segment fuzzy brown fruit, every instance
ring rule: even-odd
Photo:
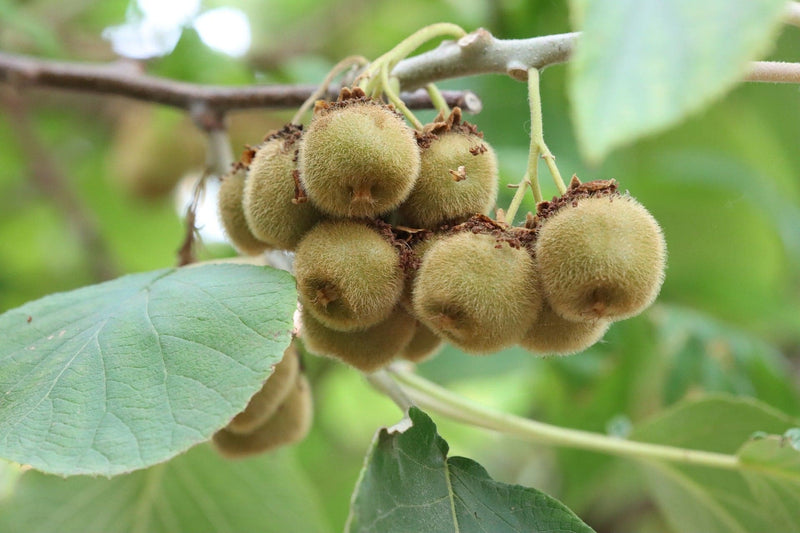
[[[250,229],[247,223],[242,203],[245,184],[246,172],[244,168],[240,167],[223,177],[218,196],[218,211],[220,219],[226,234],[232,243],[239,251],[251,255],[257,255],[270,248],[269,244],[257,238]]]
[[[299,371],[299,354],[296,346],[294,342],[285,350],[283,358],[274,368],[273,372],[263,386],[250,400],[245,409],[234,417],[225,429],[230,432],[242,434],[251,432],[271,417],[285,400],[295,385]]]
[[[522,339],[519,344],[526,349],[539,355],[566,355],[582,351],[593,345],[601,339],[610,326],[611,321],[602,319],[577,322],[568,320],[557,314],[546,302],[538,315],[537,319]]]
[[[300,243],[297,249],[294,266],[299,296],[302,303],[317,319],[328,327],[342,331],[366,328],[383,320],[391,313],[403,290],[403,272],[398,251],[374,229],[361,222],[345,220],[323,222],[313,228]]]
[[[420,228],[435,229],[445,222],[461,222],[477,213],[485,213],[494,205],[497,194],[498,168],[496,154],[477,132],[462,128],[444,132],[430,140],[422,150],[420,175],[410,195],[400,207],[400,214],[407,225]]]
[[[300,188],[295,159],[298,144],[301,137],[301,130],[298,126],[290,125],[267,138],[263,144],[258,148],[249,165],[243,199],[243,207],[248,226],[257,238],[279,249],[294,250],[301,239],[311,228],[323,218],[322,213],[312,204],[306,200]]]
[[[431,357],[437,353],[441,347],[443,343],[442,339],[433,331],[421,322],[417,321],[413,336],[409,342],[398,356],[414,363],[421,362]]]
[[[545,220],[540,230],[536,245],[536,256],[544,291],[551,306],[562,317],[575,321],[599,319],[619,320],[638,314],[653,302],[663,282],[666,257],[666,245],[660,226],[646,209],[630,196],[613,195],[583,198],[567,205]]]
[[[437,240],[426,253],[416,278],[412,296],[413,308],[416,316],[444,339],[467,352],[476,353],[490,353],[517,343],[533,322],[542,304],[533,260],[525,248],[515,248],[505,242],[498,242],[496,236],[465,231]]]
[[[311,201],[326,213],[341,217],[374,217],[394,209],[408,196],[419,174],[420,160],[419,150],[411,130],[394,110],[379,102],[362,98],[318,106],[304,138],[299,154],[300,177]]]
[[[306,348],[312,353],[336,358],[364,372],[372,372],[389,364],[392,360],[410,341],[414,333],[415,320],[399,306],[385,320],[364,330],[344,332],[334,330],[326,327],[316,319],[304,307],[302,314],[302,330],[301,337]]]
[[[311,426],[313,415],[313,405],[309,383],[304,375],[299,374],[291,390],[285,400],[277,409],[273,416],[250,432],[244,434],[232,432],[224,428],[213,435],[213,443],[220,454],[231,459],[244,458],[269,451],[281,446],[292,444],[301,441],[307,434]]]

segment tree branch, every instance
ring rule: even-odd
[[[540,70],[548,66],[568,61],[581,33],[569,33],[514,40],[497,39],[484,29],[479,29],[456,41],[445,41],[435,49],[400,62],[391,73],[400,80],[403,89],[414,89],[434,81],[484,74],[505,74],[519,81],[527,81],[528,70],[532,68]],[[800,63],[771,62],[759,61],[751,63],[751,69],[744,79],[751,82],[800,83]],[[800,3],[794,2],[792,6],[800,18]]]
[[[101,94],[116,95],[179,108],[189,111],[195,116],[205,114],[211,118],[197,121],[201,124],[207,123],[206,129],[213,129],[218,123],[217,117],[231,110],[255,108],[298,108],[317,88],[312,85],[210,86],[170,80],[144,74],[129,63],[91,64],[45,60],[32,57],[0,52],[0,81],[22,87],[31,86],[73,90]],[[480,112],[481,103],[477,96],[469,91],[443,91],[450,106],[458,106],[470,113]],[[432,104],[426,91],[420,91],[404,94],[403,98],[411,108],[430,108]],[[334,98],[338,93],[338,88],[332,87],[328,95]]]

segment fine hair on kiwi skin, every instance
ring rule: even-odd
[[[558,314],[567,319],[577,321],[592,319],[620,320],[638,314],[654,301],[663,282],[666,259],[666,245],[661,228],[649,212],[631,196],[612,193],[578,198],[567,202],[543,221],[539,230],[535,249],[542,285],[549,303]]]
[[[436,241],[426,253],[414,283],[412,301],[415,316],[448,342],[469,353],[491,353],[517,343],[536,319],[542,300],[533,259],[525,246],[515,247],[514,242],[504,242],[503,237],[490,233],[480,233],[481,227],[466,228]],[[482,221],[490,224],[483,231],[490,231],[494,223],[484,216]]]
[[[257,238],[249,228],[243,208],[243,198],[246,175],[246,167],[238,163],[233,170],[222,178],[218,196],[218,211],[220,220],[227,236],[237,250],[249,255],[258,255],[271,248],[269,244]]]
[[[440,350],[443,344],[443,340],[433,331],[421,322],[417,321],[415,327],[413,335],[410,341],[400,353],[399,357],[415,363],[419,363],[432,357]]]
[[[296,344],[293,342],[285,351],[282,360],[276,364],[272,373],[262,387],[250,400],[245,409],[234,417],[225,429],[234,433],[250,433],[272,416],[291,391],[296,381],[300,368],[299,355]]]
[[[461,110],[455,107],[445,122],[439,115],[436,121],[426,126],[418,138],[421,148],[421,165],[419,177],[409,196],[400,207],[401,218],[405,224],[413,227],[435,229],[445,222],[462,222],[476,213],[486,213],[494,204],[497,196],[498,166],[495,152],[473,125],[461,121]]]
[[[306,377],[302,374],[298,374],[288,395],[271,417],[248,433],[237,433],[223,429],[214,434],[212,441],[215,447],[220,454],[230,459],[245,458],[272,450],[281,446],[297,443],[305,437],[310,429],[313,417],[313,404],[310,386]]]
[[[296,252],[294,266],[299,298],[304,307],[327,327],[343,331],[362,329],[376,324],[388,316],[400,298],[404,283],[404,272],[399,251],[379,230],[373,223],[356,220],[332,220],[320,223],[311,230],[299,244]]]
[[[527,350],[539,355],[567,355],[583,351],[601,340],[610,326],[611,321],[603,319],[580,321],[567,320],[556,313],[546,301],[538,314],[538,318],[520,341],[519,345]]]
[[[301,143],[302,127],[290,123],[282,129],[269,135],[265,140],[251,155],[243,196],[243,209],[248,226],[256,237],[278,249],[294,250],[301,239],[316,223],[323,219],[323,215],[312,203],[308,202],[299,180],[296,161],[298,145]]]
[[[298,159],[300,178],[311,201],[327,214],[338,217],[374,217],[385,214],[394,209],[408,196],[419,174],[420,155],[413,131],[393,108],[377,100],[366,98],[361,88],[351,90],[344,88],[338,102],[318,102],[313,116],[300,147]]]
[[[320,322],[304,307],[301,313],[301,338],[306,349],[313,354],[336,358],[363,372],[372,372],[386,366],[406,347],[413,337],[415,329],[415,319],[398,305],[384,321],[363,330],[343,332],[328,328]]]

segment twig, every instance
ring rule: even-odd
[[[180,108],[200,115],[207,113],[211,115],[212,128],[218,128],[218,117],[232,110],[258,108],[298,108],[317,88],[312,85],[221,86],[193,84],[147,75],[135,70],[123,63],[91,64],[45,60],[28,56],[0,53],[0,81],[23,87],[46,87],[101,94],[116,95]],[[468,91],[443,91],[449,105],[462,107],[466,112],[475,113],[480,111],[480,101],[476,95]],[[433,107],[426,90],[400,95],[408,106],[413,109]],[[334,99],[338,94],[339,87],[331,87],[327,96]]]
[[[745,78],[745,81],[758,82],[789,83],[800,83],[800,63],[757,61],[751,64],[750,71]]]
[[[29,165],[32,181],[47,198],[53,203],[66,219],[86,252],[93,279],[99,282],[112,279],[118,274],[112,255],[91,214],[81,202],[70,185],[69,180],[61,170],[61,166],[53,161],[50,150],[45,146],[32,125],[24,97],[11,91],[1,91],[0,102],[13,125],[19,147],[23,152]]]
[[[787,4],[784,16],[784,21],[788,24],[800,27],[800,2],[792,1]]]

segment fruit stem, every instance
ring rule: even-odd
[[[399,110],[403,113],[403,114],[416,130],[420,131],[423,129],[423,125],[417,118],[408,108],[391,86],[388,75],[389,71],[388,64],[385,63],[381,69],[380,74],[381,83],[383,91],[389,101]]]
[[[517,185],[517,189],[507,210],[504,217],[507,224],[512,225],[515,216],[529,187],[531,187],[531,181],[526,173],[521,182]],[[535,197],[535,190],[534,195]]]
[[[537,203],[542,201],[541,192],[538,181],[538,161],[540,157],[544,159],[559,193],[563,195],[566,191],[566,187],[555,162],[555,158],[548,148],[544,140],[540,90],[540,77],[538,69],[532,67],[528,72],[528,89],[531,118],[531,138],[528,165],[528,173],[530,177],[535,198]]]
[[[316,90],[310,95],[296,112],[291,121],[292,124],[299,124],[302,117],[314,103],[326,93],[334,78],[346,70],[356,65],[362,67],[368,64],[368,60],[362,56],[355,55],[346,57],[337,63],[328,73]]]
[[[627,440],[586,431],[564,428],[524,418],[482,406],[435,384],[413,373],[393,366],[388,370],[416,405],[461,422],[519,437],[533,442],[556,445],[599,452],[619,456],[705,466],[729,470],[737,470],[745,467],[735,455],[724,454]]]
[[[433,82],[426,85],[426,89],[433,105],[435,109],[443,115],[443,119],[449,115],[450,111],[449,107],[441,92]]]

